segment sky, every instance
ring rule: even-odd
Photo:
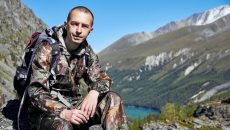
[[[24,4],[31,8],[37,17],[41,19],[50,27],[63,24],[67,17],[68,13],[73,7],[81,5],[89,8],[93,13],[95,18],[94,21],[93,31],[87,39],[90,45],[91,45],[95,52],[99,52],[110,45],[123,36],[129,34],[139,32],[152,32],[168,23],[172,21],[176,21],[184,19],[190,16],[195,13],[199,13],[216,7],[222,5],[230,4],[230,0],[21,0]]]

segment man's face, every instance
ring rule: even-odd
[[[69,21],[67,21],[66,25],[67,35],[66,40],[72,44],[74,44],[78,45],[82,43],[87,37],[93,29],[92,26],[92,21],[93,19],[90,13],[88,13],[82,12],[78,10],[75,10],[71,13]]]

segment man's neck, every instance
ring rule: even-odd
[[[72,52],[75,50],[80,46],[80,44],[76,44],[71,42],[66,39],[65,39],[65,44],[68,52]],[[83,44],[81,43],[81,44]]]

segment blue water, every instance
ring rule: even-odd
[[[160,111],[159,109],[148,108],[144,107],[139,107],[127,105],[125,105],[125,111],[127,115],[128,118],[133,119],[142,119],[146,116],[150,114],[157,115],[161,112]]]

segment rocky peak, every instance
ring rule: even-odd
[[[193,15],[185,20],[188,24],[189,25],[195,25],[199,26],[200,25],[204,25],[209,24],[229,14],[230,14],[230,6],[228,5],[223,5],[218,7],[217,7],[213,9],[208,10],[202,13],[196,14]]]
[[[10,24],[14,27],[18,27],[17,28],[13,28],[17,30],[26,26],[28,26],[31,32],[32,31],[39,30],[39,29],[47,27],[41,19],[37,18],[34,14],[32,10],[18,0],[3,0],[5,1],[0,1],[0,10],[1,10],[0,14],[1,22],[3,22],[3,24]]]
[[[212,23],[221,18],[229,14],[230,14],[230,6],[228,5],[222,5],[215,8],[205,11],[201,13],[196,13],[189,17],[183,20],[175,21],[173,21],[159,28],[154,32],[158,34],[163,34],[169,32],[174,31],[183,27],[190,26],[197,26],[206,25]]]
[[[165,25],[160,27],[156,30],[153,32],[142,32],[130,34],[124,36],[119,39],[112,44],[108,47],[101,51],[99,55],[103,55],[113,52],[111,53],[116,52],[121,49],[127,48],[133,46],[143,43],[159,35],[160,35],[177,30],[184,27],[191,26],[199,26],[208,24],[212,23],[221,18],[229,14],[230,14],[230,6],[228,5],[224,5],[208,10],[201,13],[197,13],[185,19],[177,21],[172,21],[169,23]]]

